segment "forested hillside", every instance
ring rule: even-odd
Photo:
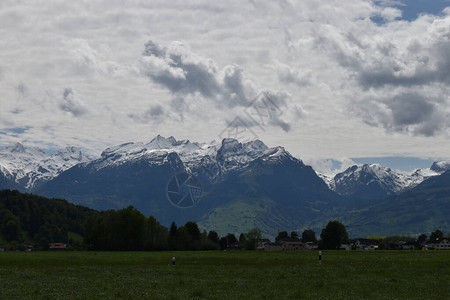
[[[54,199],[50,199],[30,194],[24,194],[17,191],[3,190],[0,193],[0,245],[8,246],[14,248],[25,244],[34,246],[35,248],[45,250],[51,242],[56,242],[67,243],[72,247],[76,248],[81,246],[85,228],[88,219],[99,215],[99,212],[85,207],[72,204],[64,200]]]

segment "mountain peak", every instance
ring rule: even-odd
[[[7,149],[12,153],[23,153],[27,150],[26,149],[21,143],[17,143],[9,147],[6,147],[6,149]]]
[[[150,149],[169,149],[176,145],[177,144],[177,140],[172,136],[168,138],[166,138],[158,134],[157,136],[150,141],[147,145],[148,145]]]
[[[450,170],[450,161],[441,161],[439,162],[434,162],[431,167],[430,169],[435,172],[441,173],[446,171]]]
[[[261,155],[261,159],[266,162],[271,162],[276,163],[283,162],[288,160],[301,162],[301,160],[298,160],[293,157],[288,151],[286,151],[284,147],[279,146],[268,149],[262,157]]]

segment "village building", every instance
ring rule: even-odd
[[[353,248],[353,249],[358,250],[377,250],[378,248],[379,241],[375,239],[357,238],[359,239],[352,240]]]
[[[450,240],[446,238],[442,238],[444,239],[436,239],[436,241],[428,243],[421,249],[425,250],[450,250]]]
[[[66,248],[66,244],[62,243],[50,243],[49,246],[49,250],[55,251],[59,251],[67,249]]]
[[[256,240],[256,249],[259,250],[265,250],[265,245],[271,242],[269,239],[260,239]]]

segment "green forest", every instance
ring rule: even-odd
[[[110,210],[102,212],[69,203],[65,200],[55,199],[50,199],[30,194],[24,194],[17,191],[3,190],[0,194],[0,246],[7,250],[48,250],[50,243],[65,243],[68,250],[105,250],[109,251],[146,250],[211,250],[224,249],[238,241],[234,234],[229,234],[221,238],[215,231],[201,232],[196,222],[188,222],[182,226],[178,226],[174,223],[168,228],[160,224],[153,216],[147,217],[131,206],[120,210]],[[255,228],[240,236],[240,242],[247,249],[255,249],[257,239],[261,238],[261,232]]]
[[[0,193],[0,245],[4,246],[8,250],[21,250],[32,247],[38,250],[45,250],[49,247],[49,243],[54,242],[66,243],[75,249],[79,249],[83,248],[83,238],[85,234],[85,226],[88,220],[99,216],[100,212],[84,207],[71,204],[64,200],[50,199],[30,194],[24,194],[17,191],[3,190]]]

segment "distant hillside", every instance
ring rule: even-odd
[[[99,212],[88,208],[68,203],[66,200],[50,199],[30,194],[25,194],[17,191],[3,190],[0,193],[0,242],[7,243],[14,241],[18,243],[25,242],[31,242],[38,246],[38,248],[45,249],[50,242],[70,242],[74,244],[80,243],[84,232],[84,226],[89,218],[98,215]]]
[[[312,168],[303,164],[300,160],[295,159],[280,147],[262,156],[250,163],[246,169],[231,175],[224,181],[219,183],[205,198],[206,202],[211,202],[210,208],[199,222],[202,228],[212,228],[221,234],[229,232],[242,232],[254,227],[259,228],[265,236],[275,236],[279,231],[288,230],[298,230],[304,227],[312,220],[335,210],[344,205],[342,197],[328,189],[325,183],[317,176]]]
[[[351,236],[384,235],[405,234],[414,235],[425,233],[429,233],[437,229],[447,232],[450,231],[450,170],[442,175],[429,178],[419,185],[411,190],[397,196],[393,196],[383,200],[377,201],[375,205],[366,208],[362,210],[336,215],[336,217],[347,225],[351,225],[348,229]]]

